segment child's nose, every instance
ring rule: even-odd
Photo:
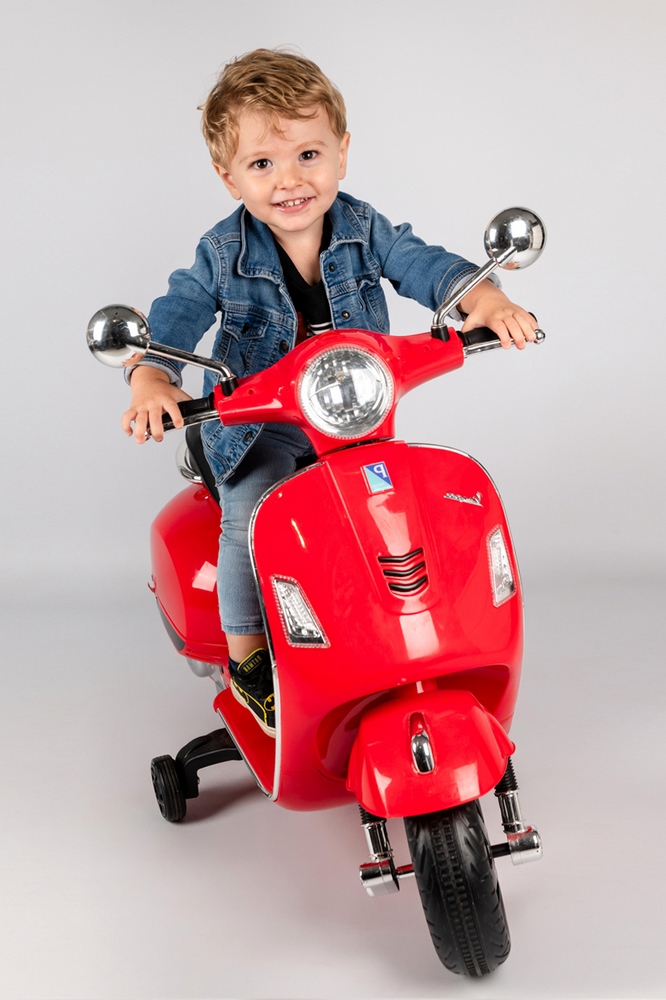
[[[282,165],[278,173],[278,181],[280,185],[285,188],[290,189],[298,186],[301,178],[299,166],[297,164],[287,163]]]

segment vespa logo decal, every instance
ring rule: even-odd
[[[482,506],[482,496],[481,492],[477,492],[473,497],[466,497],[458,494],[450,493],[445,494],[444,498],[456,501],[461,503],[478,506]]]
[[[371,493],[377,493],[394,488],[385,463],[379,462],[361,467],[364,474]]]

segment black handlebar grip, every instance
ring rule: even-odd
[[[217,414],[214,404],[212,392],[206,397],[179,402],[178,405],[186,426],[215,418]],[[162,419],[163,428],[165,432],[174,429],[174,424],[172,419],[169,415],[165,413]]]
[[[500,339],[497,334],[489,328],[485,327],[479,327],[466,332],[458,331],[458,335],[465,348],[471,348],[475,347],[479,349],[486,345],[490,346],[499,343]]]

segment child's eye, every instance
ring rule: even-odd
[[[271,165],[271,161],[267,158],[263,158],[255,161],[250,165],[258,170],[263,170]]]
[[[310,161],[317,157],[318,153],[316,150],[306,150],[301,155],[301,159],[308,161]]]

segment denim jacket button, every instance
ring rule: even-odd
[[[290,343],[284,339],[279,342],[279,349],[282,354],[286,354],[290,349]]]
[[[341,314],[342,319],[347,320],[349,319],[351,314],[348,310],[343,310]]]
[[[243,439],[244,443],[249,443],[252,439],[253,435],[251,431],[247,431],[244,436]]]
[[[329,272],[334,272],[335,270],[335,265],[332,261],[330,264],[329,262],[328,268]]]

